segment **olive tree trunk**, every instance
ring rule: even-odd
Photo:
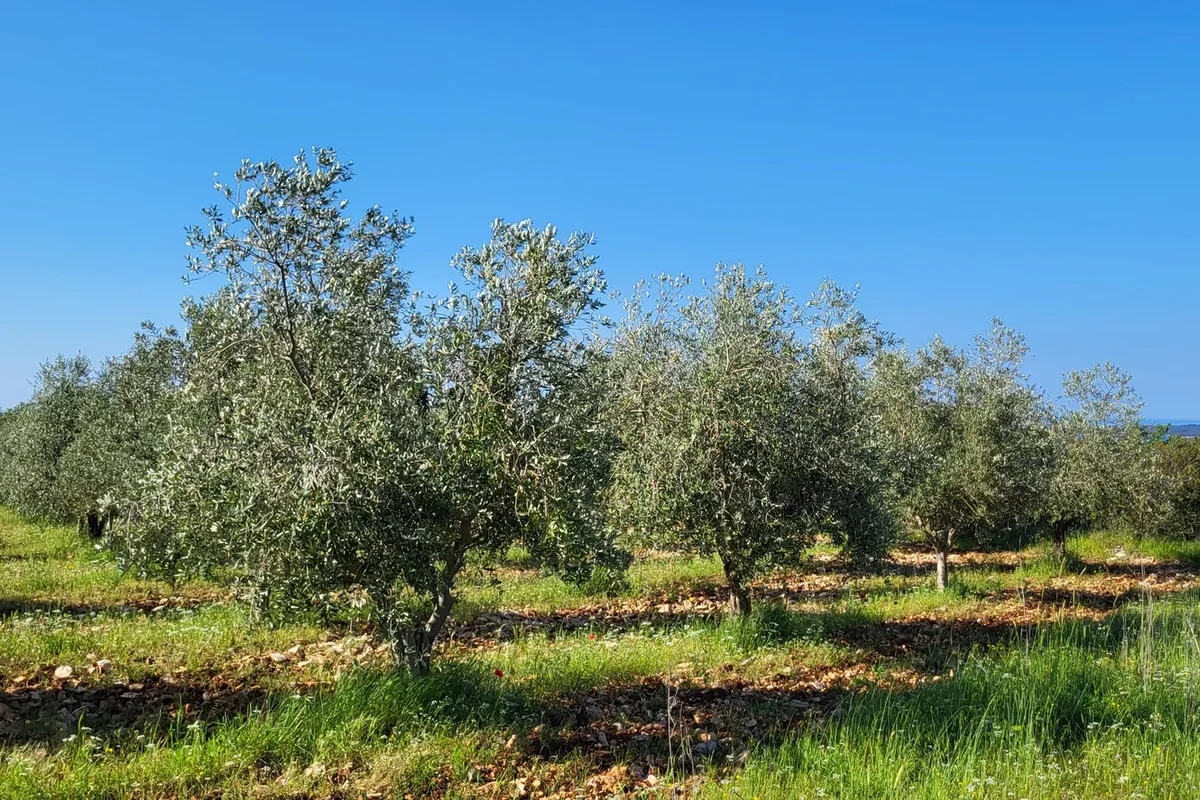
[[[449,587],[444,587],[437,594],[431,614],[423,624],[398,631],[396,638],[392,645],[393,662],[398,666],[404,666],[414,675],[425,675],[429,672],[433,645],[448,620],[454,604],[454,597]]]
[[[379,615],[382,629],[381,633],[389,648],[394,666],[406,669],[416,677],[429,674],[434,643],[449,619],[455,600],[451,585],[442,585],[434,594],[432,608],[426,620],[415,619],[406,611],[396,608],[394,600],[390,593],[374,595],[373,602]]]
[[[936,554],[936,587],[938,591],[945,591],[948,584],[948,574],[949,568],[948,557],[949,553],[945,550],[939,550]]]
[[[397,609],[389,586],[387,591],[379,592],[372,598],[383,624],[383,633],[387,640],[395,666],[405,668],[413,675],[422,676],[429,673],[433,646],[449,618],[455,603],[454,588],[457,576],[465,563],[466,553],[464,549],[456,553],[437,571],[436,586],[432,591],[430,613],[423,622],[402,609]]]
[[[752,608],[751,597],[749,588],[737,569],[731,566],[731,560],[722,556],[726,579],[729,589],[729,597],[727,603],[727,610],[729,615],[744,618],[750,615]]]
[[[81,518],[79,522],[79,528],[81,532],[86,532],[89,537],[93,539],[98,539],[102,537],[108,520],[98,512],[94,510],[90,510],[85,517]]]
[[[1066,553],[1066,543],[1069,526],[1069,522],[1060,520],[1052,523],[1052,546],[1054,555],[1060,559],[1064,558]]]
[[[950,567],[949,562],[949,556],[952,548],[953,538],[953,531],[934,532],[934,539],[936,570],[936,590],[945,591],[948,585]]]

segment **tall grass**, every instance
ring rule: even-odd
[[[1200,796],[1200,742],[1196,704],[1200,682],[1200,647],[1195,596],[1156,607],[1148,602],[1101,626],[1078,624],[1044,630],[1003,653],[972,657],[955,675],[905,691],[870,691],[850,699],[825,727],[800,733],[779,747],[760,750],[734,784],[709,787],[711,797],[806,798],[1064,798],[1141,797],[1183,798]]]

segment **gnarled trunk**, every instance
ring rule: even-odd
[[[394,601],[390,594],[378,594],[372,599],[379,615],[394,666],[406,668],[412,675],[419,676],[428,674],[430,670],[432,650],[435,641],[448,620],[454,604],[454,599],[451,584],[444,584],[434,595],[433,607],[428,618],[423,622],[413,619],[394,608]]]
[[[426,675],[429,671],[433,644],[448,620],[454,603],[454,598],[449,586],[444,586],[437,594],[432,612],[423,625],[400,632],[393,646],[393,660],[398,665],[404,665],[413,675]]]
[[[429,673],[433,645],[449,618],[455,602],[453,591],[457,576],[465,564],[467,550],[471,541],[471,530],[474,514],[461,521],[456,550],[437,572],[436,585],[432,593],[432,609],[427,619],[422,623],[396,611],[390,590],[372,598],[383,622],[393,661],[397,667],[406,667],[414,676],[422,676]]]

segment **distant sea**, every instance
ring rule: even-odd
[[[1200,420],[1170,419],[1147,419],[1142,423],[1148,427],[1162,425],[1169,425],[1168,435],[1177,436],[1181,436],[1191,438],[1200,437]]]

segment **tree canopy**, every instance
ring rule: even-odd
[[[720,557],[729,586],[731,610],[743,614],[750,612],[749,581],[764,569],[796,563],[818,532],[831,530],[852,552],[876,554],[887,545],[889,526],[873,489],[877,474],[869,418],[862,415],[866,386],[859,360],[873,354],[878,332],[853,309],[853,296],[827,284],[808,307],[814,335],[804,339],[805,310],[758,271],[721,264],[712,282],[688,297],[681,281],[661,280],[653,297],[645,286],[630,300],[612,346],[612,426],[622,441],[613,493],[616,514],[633,537],[649,543]]]
[[[146,476],[132,514],[116,535],[122,552],[140,570],[174,577],[231,566],[258,607],[269,614],[322,603],[356,587],[370,595],[398,662],[424,672],[434,641],[453,607],[455,581],[470,552],[499,553],[520,536],[551,565],[579,577],[601,556],[614,560],[596,504],[607,467],[605,436],[597,425],[595,385],[575,330],[597,306],[603,284],[581,234],[562,242],[554,229],[496,222],[484,247],[464,249],[453,262],[464,280],[443,299],[419,309],[397,257],[412,231],[410,220],[372,208],[356,222],[345,216],[339,188],[352,174],[332,151],[319,150],[288,168],[273,163],[243,164],[233,185],[217,185],[229,209],[208,209],[208,228],[191,230],[193,273],[217,273],[225,282],[218,292],[187,305],[189,376],[165,439],[163,463]]]
[[[981,538],[1011,528],[1033,517],[1047,479],[1050,453],[1045,407],[1041,396],[1020,370],[1028,349],[1021,335],[994,319],[991,331],[978,337],[972,351],[957,350],[938,338],[916,353],[892,352],[880,361],[876,391],[890,442],[894,467],[892,497],[898,518],[932,548],[937,558],[937,586],[944,589],[948,578],[948,557],[960,535],[970,533]]]

